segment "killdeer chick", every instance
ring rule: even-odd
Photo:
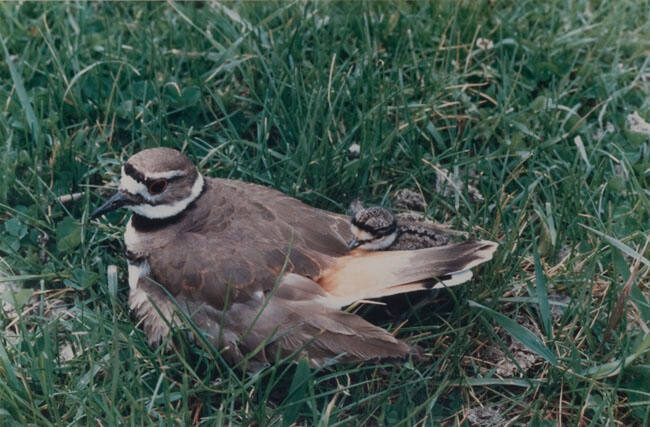
[[[358,248],[371,251],[384,250],[411,250],[442,246],[449,243],[449,236],[448,231],[433,224],[413,221],[398,221],[391,211],[381,206],[373,206],[365,208],[356,208],[351,219],[351,230],[354,238],[347,244],[350,249]]]
[[[442,227],[430,222],[423,220],[424,216],[413,212],[396,215],[386,208],[379,206],[364,207],[360,201],[356,200],[350,204],[351,218],[351,230],[354,238],[347,244],[350,249],[359,248],[365,250],[413,250],[448,245],[451,235],[464,235],[464,233]],[[425,295],[418,295],[415,303],[405,295],[396,295],[385,298],[382,301],[388,305],[384,307],[384,312],[401,323],[406,319],[408,315],[429,304],[437,296],[440,286],[436,287],[438,283],[434,280],[432,289]],[[397,193],[410,195],[407,191]],[[449,279],[443,285],[449,286]],[[403,301],[409,302],[406,306]]]
[[[346,242],[352,238],[348,217],[311,207],[274,189],[250,183],[202,176],[186,156],[173,149],[155,148],[136,153],[124,164],[118,191],[92,214],[93,219],[120,206],[134,211],[124,234],[130,288],[129,305],[141,322],[150,343],[159,343],[168,337],[171,325],[183,323],[179,319],[190,318],[208,340],[220,349],[224,357],[233,364],[244,361],[248,369],[257,369],[279,357],[306,357],[314,367],[333,361],[359,361],[380,358],[400,358],[408,355],[412,348],[388,332],[341,308],[358,301],[433,287],[433,277],[449,285],[471,279],[471,268],[490,259],[498,245],[491,241],[473,240],[441,247],[409,251],[349,251]]]

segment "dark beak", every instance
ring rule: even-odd
[[[360,246],[362,244],[355,238],[348,243],[348,249],[351,250],[356,248]]]
[[[127,194],[121,191],[118,191],[113,195],[104,203],[91,214],[90,219],[95,219],[106,213],[114,210],[126,205],[132,204],[133,203]]]

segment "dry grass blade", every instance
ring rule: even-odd
[[[631,273],[620,294],[609,317],[608,322],[601,345],[601,349],[609,340],[613,332],[618,326],[625,312],[626,304],[630,294],[631,288],[640,270],[641,264],[641,256],[638,256],[635,261]],[[650,239],[646,239],[644,247],[640,252],[640,254],[644,254],[650,242]]]

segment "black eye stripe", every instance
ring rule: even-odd
[[[147,178],[144,180],[144,184],[148,187],[153,183],[161,179],[164,179],[169,185],[169,183],[177,180],[184,177],[184,175],[179,175],[174,177],[166,178],[157,178],[153,179],[151,178]]]
[[[144,180],[144,185],[146,185],[148,189],[150,185],[162,179],[164,179],[167,183],[168,184],[178,178],[182,178],[180,176],[176,176],[172,178],[148,178]]]
[[[395,231],[396,227],[393,223],[392,225],[376,230],[374,232],[375,235],[384,236],[391,234]]]
[[[390,234],[394,232],[397,227],[397,223],[394,222],[388,226],[377,229],[362,223],[356,223],[353,219],[352,223],[358,228],[362,230],[370,233],[374,235],[378,235],[382,236]]]
[[[131,165],[131,164],[127,162],[124,166],[124,170],[125,174],[130,176],[132,178],[138,182],[143,183],[145,183],[145,176]]]
[[[390,230],[395,229],[397,225],[397,221],[395,220],[390,224],[387,226],[379,228],[375,228],[364,222],[359,222],[356,218],[352,217],[351,219],[351,223],[357,227],[365,231],[367,231],[373,233],[379,232],[381,230]]]
[[[127,163],[124,166],[124,170],[125,174],[129,176],[138,182],[144,184],[148,188],[154,182],[162,178],[146,178],[145,175],[140,172],[131,165],[131,164]],[[185,175],[178,175],[167,178],[164,178],[168,183],[179,179],[185,177]]]

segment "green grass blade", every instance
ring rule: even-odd
[[[492,318],[502,327],[515,339],[521,343],[529,349],[555,366],[559,365],[556,355],[534,334],[529,330],[511,319],[489,308],[474,301],[469,301],[470,306],[482,309],[486,314]]]
[[[463,385],[476,386],[504,386],[525,387],[523,388],[533,387],[543,382],[537,379],[523,378],[466,378],[461,381],[453,382],[452,385],[463,386]]]
[[[627,255],[643,263],[648,266],[650,266],[650,261],[641,254],[632,248],[625,244],[619,240],[605,234],[601,232],[583,224],[579,224],[584,228],[596,234],[604,239],[612,245],[620,250]]]
[[[294,422],[300,410],[309,396],[309,390],[308,383],[313,380],[311,371],[306,359],[299,359],[289,390],[289,392],[283,403],[284,408],[283,415],[284,420],[288,425]]]
[[[0,36],[0,43],[2,46],[5,57],[6,63],[9,69],[12,80],[21,105],[24,110],[28,125],[32,133],[32,139],[36,144],[39,140],[40,134],[40,128],[39,121],[35,114],[30,100],[25,89],[22,77],[16,68],[6,45],[4,37]]]
[[[650,351],[650,334],[647,334],[641,342],[633,354],[621,359],[616,360],[599,365],[588,368],[581,372],[581,375],[598,380],[618,375],[622,369],[631,365],[636,359]]]
[[[536,243],[533,243],[533,251],[535,271],[535,290],[543,327],[547,337],[552,339],[552,333],[551,318],[546,278],[541,263],[538,248]]]

